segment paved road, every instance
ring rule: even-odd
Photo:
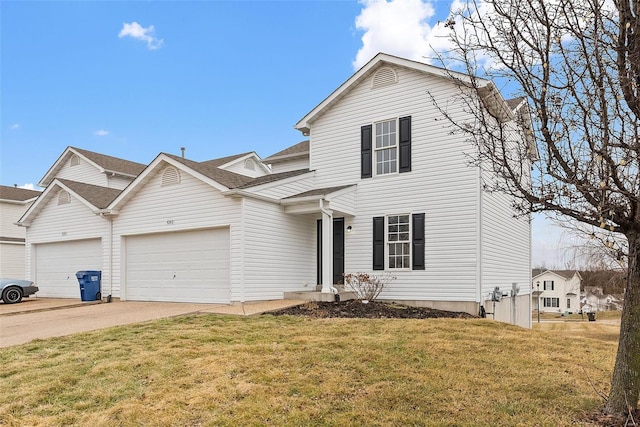
[[[0,347],[6,347],[26,343],[35,339],[42,339],[101,329],[116,326],[194,313],[208,313],[246,315],[251,315],[299,304],[303,301],[296,300],[278,300],[234,305],[208,304],[173,303],[120,301],[108,303],[78,306],[74,304],[70,307],[41,311],[26,311],[18,313],[1,313],[4,307],[0,307]]]

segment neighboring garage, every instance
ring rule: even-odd
[[[25,279],[24,268],[25,262],[25,250],[24,239],[15,239],[15,243],[11,241],[7,242],[0,242],[0,277],[10,278]]]
[[[35,281],[39,289],[38,296],[45,297],[70,298],[80,298],[80,292],[76,272],[83,270],[102,270],[102,250],[101,239],[90,239],[84,240],[34,244],[35,256]]]
[[[125,242],[126,287],[124,293],[127,300],[181,302],[230,303],[230,241],[228,228],[212,229],[128,236]]]

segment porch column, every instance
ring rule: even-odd
[[[330,293],[333,282],[333,222],[332,211],[324,209],[322,206],[323,201],[321,199],[322,225],[322,293]]]

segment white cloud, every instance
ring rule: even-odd
[[[19,186],[19,188],[33,190],[35,190],[35,187],[33,183],[26,183],[26,184]]]
[[[11,125],[10,124],[10,129],[15,130],[19,129],[21,127],[20,123],[15,123]]]
[[[95,131],[94,134],[96,136],[106,136],[110,134],[110,132],[106,130],[102,129]]]
[[[362,38],[362,46],[357,53],[353,66],[357,70],[379,52],[382,52],[424,62],[429,61],[423,57],[431,54],[432,50],[431,45],[444,43],[436,37],[442,36],[444,28],[442,23],[430,24],[429,20],[435,16],[435,9],[432,1],[412,0],[360,0],[363,7],[355,22],[357,29],[364,31]]]
[[[164,41],[155,37],[154,33],[155,29],[153,25],[147,27],[143,27],[135,21],[131,23],[124,23],[122,28],[118,35],[118,38],[129,37],[146,42],[148,49],[153,50],[159,49],[163,45]]]

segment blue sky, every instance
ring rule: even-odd
[[[440,0],[298,1],[160,1],[156,2],[58,1],[4,1],[0,1],[0,181],[1,185],[35,186],[67,146],[74,146],[148,164],[160,152],[179,154],[183,145],[189,159],[200,161],[252,150],[263,158],[304,139],[292,126],[379,51],[426,62],[435,49],[447,48],[441,23],[446,20],[452,2]],[[539,221],[534,222],[534,265],[537,259],[558,261],[558,232]]]

